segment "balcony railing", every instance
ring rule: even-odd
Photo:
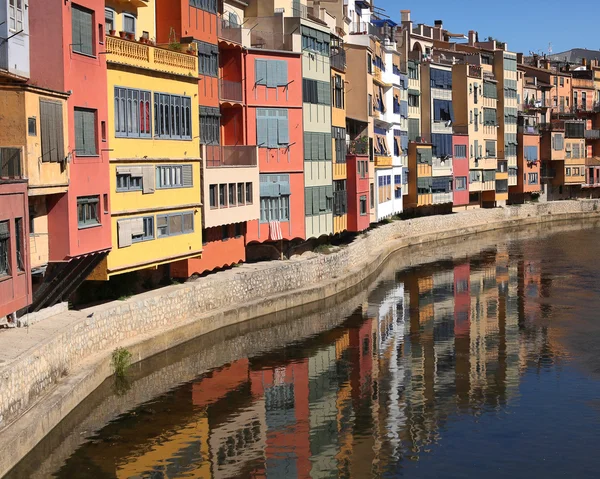
[[[346,51],[340,48],[335,51],[332,48],[332,53],[330,57],[330,66],[337,69],[341,71],[346,71]]]
[[[363,34],[376,35],[376,28],[369,22],[354,22],[350,24],[349,33],[352,34]]]
[[[369,155],[369,145],[367,137],[363,137],[358,139],[347,142],[347,154],[352,155]]]
[[[539,100],[535,100],[531,102],[523,103],[522,106],[523,111],[535,110],[546,109],[544,108],[549,108],[553,105],[551,105],[551,101],[548,99],[543,99]]]
[[[476,65],[468,65],[468,76],[472,77],[481,78],[482,70],[480,66]]]
[[[240,82],[224,80],[220,79],[219,99],[223,101],[239,102],[243,102],[243,90],[242,83]]]
[[[374,159],[375,157],[375,167],[392,167],[392,157],[390,156],[383,156],[376,153]]]
[[[220,19],[217,24],[217,38],[225,40],[238,44],[242,44],[242,29],[241,25],[233,24],[227,20],[223,19]]]
[[[250,43],[252,48],[259,48],[269,50],[274,50],[291,51],[292,49],[291,41],[286,44],[286,39],[283,33],[251,30],[250,35]]]
[[[128,40],[111,36],[106,36],[106,58],[108,63],[113,63],[176,74],[188,76],[198,76],[198,59],[196,54],[183,53],[151,45]]]
[[[593,130],[585,130],[584,135],[585,135],[585,139],[596,140],[596,139],[600,139],[600,130],[596,129],[591,129]]]
[[[292,2],[292,16],[295,17],[304,18],[308,18],[308,12],[309,14],[308,8],[307,6],[296,2]],[[311,11],[312,13],[312,8]]]
[[[519,125],[518,128],[518,133],[521,133],[529,135],[539,135],[540,133],[540,126],[538,125]]]
[[[207,145],[204,149],[205,160],[207,168],[228,167],[255,167],[257,164],[257,146],[233,146]]]

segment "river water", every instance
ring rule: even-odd
[[[328,302],[216,332],[133,366],[126,381],[107,380],[9,474],[9,478],[251,478],[402,477],[413,478],[600,477],[600,247],[600,228],[589,225],[564,225],[453,241],[434,249],[419,246],[393,257],[373,281]]]

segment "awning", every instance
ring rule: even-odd
[[[413,95],[420,96],[420,91],[418,90],[412,89],[408,89],[408,93],[409,95]]]

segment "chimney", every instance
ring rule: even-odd
[[[523,53],[517,53],[517,63],[519,64],[523,64]]]
[[[402,10],[400,11],[401,17],[401,22],[410,22],[411,20],[411,11],[409,10]]]
[[[470,30],[468,33],[468,44],[471,46],[475,46],[477,32],[473,30]]]
[[[433,39],[438,41],[442,41],[444,40],[443,35],[443,21],[441,20],[435,20],[434,24],[433,33]]]
[[[435,27],[437,27],[442,28],[443,26],[443,21],[441,20],[435,20],[434,23]]]
[[[584,56],[582,59],[582,66],[586,67],[587,65],[587,60]]]

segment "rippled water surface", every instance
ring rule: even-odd
[[[133,367],[128,381],[118,384],[108,380],[11,473],[10,477],[109,478],[191,478],[460,477],[509,478],[600,477],[600,228],[549,232],[539,231],[520,239],[506,234],[464,248],[452,257],[426,265],[395,268],[394,258],[376,282],[321,310],[307,311],[300,317],[269,321],[197,341]],[[426,247],[403,254],[426,255]]]

